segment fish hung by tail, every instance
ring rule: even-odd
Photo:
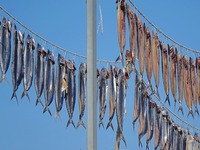
[[[44,114],[47,110],[49,112],[50,116],[52,116],[51,112],[48,106],[46,106],[43,111]]]
[[[81,117],[79,117],[79,119],[78,123],[76,127],[77,129],[81,124],[86,130],[86,127]]]
[[[36,101],[36,105],[35,103],[36,107],[39,102],[42,106],[43,108],[44,106],[39,96]]]
[[[13,93],[10,100],[12,100],[15,96],[17,104],[18,104],[18,99],[16,93],[16,91],[13,91]]]
[[[74,123],[72,119],[73,118],[70,118],[67,123],[66,127],[68,127],[71,123],[75,129],[76,128]]]
[[[21,96],[21,100],[25,95],[28,99],[30,103],[30,98],[27,91],[26,90],[24,91],[23,92]]]

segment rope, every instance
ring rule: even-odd
[[[14,20],[20,25],[28,31],[34,35],[41,39],[45,42],[54,47],[70,54],[81,58],[87,59],[87,58],[86,56],[75,53],[61,47],[49,41],[33,31],[26,26],[18,20],[8,12],[1,6],[0,5],[0,9],[4,12],[11,18]],[[100,59],[96,59],[97,62],[112,63],[120,63],[119,61],[117,62],[113,60],[106,60]]]
[[[165,37],[177,45],[183,48],[185,48],[185,49],[195,53],[200,54],[200,51],[195,50],[187,47],[177,42],[170,37],[168,36],[157,27],[141,12],[131,0],[129,0],[129,1],[133,7],[137,10],[140,15],[153,27],[160,33]]]

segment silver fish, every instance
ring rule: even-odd
[[[68,82],[67,80],[68,84],[68,94],[67,92],[66,97],[65,99],[67,111],[68,111],[69,119],[66,126],[67,128],[71,122],[74,127],[75,129],[75,127],[74,123],[72,119],[74,111],[75,104],[76,100],[76,77],[75,72],[76,68],[74,62],[69,60],[67,64],[67,74],[68,78],[67,76]]]
[[[157,149],[160,143],[161,139],[162,132],[160,131],[162,131],[161,118],[161,109],[158,105],[155,110],[155,119],[154,134],[154,149]]]
[[[112,126],[112,120],[114,116],[115,112],[116,98],[116,80],[114,70],[114,69],[110,64],[110,70],[109,74],[110,80],[110,92],[109,107],[110,108],[109,111],[110,109],[109,121],[107,125],[106,129],[110,126],[114,132],[113,124]]]
[[[168,140],[169,146],[168,144],[168,149],[171,150],[173,149],[173,143],[174,139],[173,138],[174,132],[173,121],[170,119],[168,119],[169,133]]]
[[[0,38],[1,36],[0,43],[1,43],[0,46],[0,67],[2,74],[2,75],[0,79],[0,84],[5,79],[8,84],[8,80],[6,76],[6,73],[9,67],[11,54],[11,34],[12,22],[8,20],[4,17],[2,21],[0,32]]]
[[[193,139],[192,134],[191,136],[188,132],[186,139],[186,150],[192,150],[192,149],[193,145],[192,147]]]
[[[115,149],[119,149],[121,139],[122,141],[123,139],[123,141],[126,147],[126,144],[127,146],[125,139],[123,135],[123,124],[125,112],[124,99],[125,101],[125,88],[126,90],[125,83],[125,76],[123,70],[120,69],[118,75],[117,93],[116,109],[117,119],[117,124],[118,126],[116,136],[116,140]]]
[[[56,70],[56,74],[55,89],[55,103],[56,109],[55,118],[58,117],[60,117],[61,118],[59,113],[61,110],[63,105],[63,101],[65,96],[65,91],[61,88],[63,88],[62,83],[63,85],[63,78],[64,80],[66,70],[65,61],[64,57],[60,54],[58,54],[57,63]]]
[[[37,96],[36,105],[37,105],[39,101],[43,107],[44,107],[42,102],[40,98],[42,94],[44,87],[44,58],[46,55],[46,51],[45,53],[44,47],[43,47],[39,44],[37,44],[37,54],[35,64],[35,68],[34,83]]]
[[[79,120],[77,125],[77,129],[81,124],[85,129],[86,127],[83,121],[82,120],[82,116],[83,118],[85,108],[86,100],[86,90],[87,74],[87,64],[85,63],[81,63],[79,68],[78,81],[78,94],[79,110]]]
[[[176,124],[172,127],[174,127],[173,138],[173,148],[174,150],[177,149],[178,142],[177,144],[178,140],[178,128]]]
[[[168,112],[164,110],[162,112],[162,117],[161,118],[162,122],[161,120],[162,132],[161,130],[162,133],[160,145],[160,149],[164,149],[163,150],[167,148],[168,144],[167,143],[169,134],[168,136],[168,122],[167,118],[168,116]]]
[[[28,96],[28,91],[30,88],[32,84],[33,79],[34,65],[34,56],[35,42],[33,38],[29,35],[28,35],[26,39],[26,44],[23,55],[23,82],[24,90],[21,96],[21,99],[26,95],[29,101],[30,101],[29,94]]]
[[[54,67],[55,61],[54,56],[52,52],[53,51],[48,50],[45,63],[44,76],[44,93],[45,103],[45,107],[43,112],[44,114],[47,110],[52,117],[52,115],[50,111],[49,107],[53,100],[54,92]]]
[[[99,84],[99,107],[100,105],[99,110],[100,113],[99,118],[99,128],[102,125],[104,127],[103,123],[103,119],[105,114],[106,108],[107,95],[108,87],[108,83],[107,79],[108,77],[108,73],[106,68],[102,68],[100,73]]]

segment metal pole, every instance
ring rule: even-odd
[[[87,150],[96,150],[97,148],[97,122],[96,115],[97,117],[96,104],[96,0],[87,0],[87,92],[88,90],[87,95],[88,96],[87,103]]]

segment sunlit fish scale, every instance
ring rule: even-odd
[[[63,56],[59,53],[58,54],[57,58],[56,71],[55,88],[55,103],[56,109],[55,118],[60,116],[59,112],[61,111],[63,105],[63,101],[65,96],[65,90],[67,89],[63,89],[63,84],[64,80],[63,79],[65,78],[66,68],[65,60]],[[67,88],[67,85],[65,85],[65,88]]]
[[[188,116],[191,114],[193,116],[192,106],[191,91],[191,84],[190,79],[189,66],[189,62],[187,54],[186,57],[185,55],[183,60],[184,68],[184,95],[187,107],[188,107],[189,111]]]
[[[161,55],[162,59],[161,57],[162,67],[162,71],[163,83],[166,96],[166,98],[165,103],[167,100],[170,106],[169,93],[169,72],[168,59],[168,55],[166,47],[164,43],[161,43],[160,45]]]
[[[159,44],[158,35],[156,34],[154,34],[153,30],[152,33],[152,58],[153,70],[156,87],[155,89],[155,93],[157,93],[159,97],[158,89],[159,83],[159,78],[160,62],[160,57],[159,48]]]
[[[144,56],[144,52],[145,54],[144,49],[144,44],[145,42],[144,31],[145,33],[144,28],[139,16],[138,17],[138,22],[137,20],[138,28],[138,45],[139,47],[138,52],[139,66],[140,70],[140,74],[143,75],[144,71],[144,58],[145,60]]]
[[[0,46],[0,67],[2,74],[2,76],[0,78],[0,84],[4,79],[8,84],[8,80],[6,76],[6,73],[9,67],[11,54],[11,34],[12,26],[12,22],[8,20],[4,17],[2,21],[0,32],[0,38],[1,36],[0,43],[1,43]]]
[[[118,32],[118,41],[120,49],[120,55],[117,59],[116,61],[120,60],[119,59],[121,60],[123,65],[124,65],[124,60],[123,55],[126,42],[126,4],[125,0],[121,0],[121,1],[122,2],[118,1],[117,6],[117,16]]]
[[[195,108],[195,112],[199,115],[198,109],[197,106],[197,87],[196,82],[197,84],[196,79],[196,73],[195,66],[195,62],[190,56],[190,76],[191,90],[193,92],[191,92],[193,103]]]
[[[81,63],[79,67],[78,80],[78,95],[79,111],[79,120],[77,125],[77,129],[81,124],[85,129],[86,127],[82,119],[82,118],[84,114],[86,101],[86,90],[87,74],[87,64],[85,63]]]
[[[154,100],[149,100],[148,105],[148,111],[147,115],[148,113],[147,119],[147,123],[148,127],[146,137],[146,149],[149,149],[149,145],[148,145],[153,136],[154,128],[154,114],[155,116],[154,111],[155,113],[154,109],[156,105],[153,101]]]
[[[111,127],[114,132],[114,129],[112,124],[112,120],[114,116],[115,111],[115,107],[116,103],[115,105],[116,99],[116,80],[114,72],[113,68],[114,69],[110,64],[110,70],[109,74],[110,82],[110,88],[109,103],[109,121],[107,125],[106,129],[109,127]]]
[[[184,79],[183,81],[184,73],[183,75],[184,71],[183,61],[182,54],[179,52],[178,51],[177,58],[177,64],[178,78],[178,95],[179,107],[178,112],[179,110],[183,113],[181,114],[185,114],[183,112],[182,104],[183,96],[183,87]]]
[[[151,41],[151,37],[150,32],[148,27],[146,30],[146,44],[145,59],[145,64],[147,77],[150,87],[151,85],[152,70],[153,69],[152,66],[153,68],[152,64],[153,66],[152,61],[152,56]]]
[[[108,72],[106,68],[102,68],[100,73],[99,82],[99,113],[100,111],[99,120],[99,128],[102,125],[104,127],[103,123],[103,119],[105,115],[106,107],[107,98],[108,84],[107,77],[108,79]]]
[[[54,67],[55,61],[54,56],[52,52],[53,51],[48,50],[45,63],[44,66],[44,93],[45,103],[45,107],[43,112],[44,114],[47,110],[51,116],[52,116],[51,112],[49,108],[49,107],[53,100],[54,92],[55,89],[54,84]]]
[[[161,128],[162,130],[161,126],[162,128],[161,123],[161,118],[160,114],[161,116],[161,111],[159,106],[158,105],[155,109],[155,118],[154,133],[154,149],[157,149],[160,143],[162,133],[161,135],[161,130],[162,132]]]
[[[30,88],[32,85],[33,78],[34,72],[34,56],[35,42],[33,38],[29,35],[28,35],[26,39],[26,44],[23,54],[23,82],[24,90],[21,96],[22,99],[25,96],[25,94],[30,102],[30,96],[29,98],[28,92]]]
[[[169,46],[168,44],[168,51],[170,54],[169,58],[170,56],[170,82],[172,94],[174,98],[174,108],[176,105],[176,87],[177,89],[176,85],[177,87],[176,83],[177,81],[176,77],[177,78],[176,76],[177,72],[176,74],[177,70],[176,68],[177,62],[176,51],[175,51],[173,46]]]
[[[35,63],[35,67],[34,82],[37,98],[36,103],[37,106],[38,102],[41,103],[42,106],[44,107],[42,102],[40,98],[42,94],[44,86],[44,58],[46,55],[46,51],[45,53],[44,47],[43,47],[39,44],[37,44],[37,53]]]
[[[68,93],[66,94],[65,103],[66,101],[66,106],[68,113],[69,119],[66,126],[67,128],[71,122],[75,129],[75,126],[72,118],[73,116],[75,106],[76,98],[76,76],[75,72],[76,68],[74,62],[69,60],[67,64],[67,77],[68,81],[67,79],[68,87]]]
[[[133,13],[133,12],[129,6],[127,6],[127,14],[129,29],[129,37],[130,49],[132,61],[134,66],[135,66],[136,55],[137,47],[137,28],[136,30],[137,22],[137,17],[135,13]]]
[[[200,57],[197,57],[196,59],[196,63],[197,77],[197,91],[198,97],[197,95],[199,104],[200,106]]]
[[[126,147],[126,142],[124,137],[123,134],[123,124],[125,112],[124,99],[125,101],[125,76],[123,70],[120,69],[118,75],[117,93],[116,110],[117,120],[118,130],[117,128],[116,140],[115,149],[119,149],[119,145],[121,140],[123,140],[123,141]]]

